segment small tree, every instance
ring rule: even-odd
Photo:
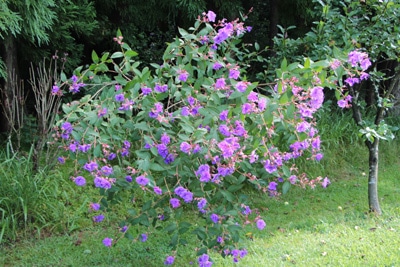
[[[337,91],[336,95],[340,107],[352,107],[354,121],[360,128],[360,132],[369,151],[369,169],[368,190],[369,210],[381,215],[378,193],[378,185],[379,141],[395,138],[392,132],[395,128],[386,124],[384,119],[394,107],[394,103],[398,101],[394,96],[398,95],[400,79],[400,70],[399,65],[400,47],[399,38],[400,32],[398,11],[400,7],[400,1],[380,1],[376,0],[366,1],[353,1],[347,0],[339,7],[335,6],[333,1],[314,1],[321,4],[322,10],[322,16],[320,21],[316,22],[316,26],[302,38],[293,40],[282,36],[275,39],[278,58],[284,56],[296,61],[306,55],[313,59],[318,59],[329,57],[339,58],[343,61],[349,60],[349,64],[363,72],[361,77],[347,72],[348,67],[337,63],[337,75],[345,77],[338,82],[342,89]],[[348,53],[353,50],[359,50],[352,54],[347,58]]]

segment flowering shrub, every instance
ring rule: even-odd
[[[121,33],[115,39],[122,49],[112,54],[106,53],[100,58],[94,51],[92,55],[94,63],[86,69],[78,68],[71,82],[71,92],[77,93],[81,88],[95,87],[95,93],[63,106],[64,118],[59,124],[58,136],[66,153],[59,159],[62,163],[68,158],[74,162],[76,167],[72,180],[79,186],[93,186],[100,189],[101,200],[91,204],[91,210],[104,212],[92,218],[96,222],[101,222],[108,207],[117,201],[126,201],[130,207],[127,216],[119,225],[123,237],[144,242],[151,237],[147,230],[151,227],[162,227],[171,237],[172,251],[188,242],[181,236],[189,231],[201,241],[201,246],[197,250],[199,266],[212,266],[212,261],[207,254],[208,249],[214,249],[236,262],[247,254],[246,249],[238,247],[240,231],[244,225],[252,224],[261,231],[267,226],[258,210],[249,207],[245,197],[236,193],[246,186],[274,196],[281,192],[286,193],[291,185],[309,186],[328,185],[330,179],[319,177],[312,179],[296,171],[295,158],[302,157],[321,161],[320,140],[313,115],[322,105],[324,98],[323,88],[335,88],[337,79],[329,61],[312,62],[308,58],[303,65],[296,63],[288,65],[285,60],[277,71],[276,83],[267,89],[269,96],[258,94],[258,83],[246,80],[246,62],[237,61],[237,56],[244,53],[240,45],[241,36],[252,29],[239,20],[229,22],[224,19],[217,21],[214,13],[210,11],[199,18],[189,32],[179,28],[181,36],[168,45],[164,54],[162,65],[152,64],[153,70],[147,68],[139,69],[140,63],[133,60],[137,54],[124,42]],[[183,220],[182,211],[188,212],[196,209],[195,215],[202,219],[195,222]],[[118,238],[105,237],[103,244],[109,248],[118,242]],[[164,258],[164,265],[173,265],[176,254]]]

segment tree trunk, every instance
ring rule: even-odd
[[[379,146],[379,138],[375,138],[373,143],[367,141],[367,145],[369,150],[369,170],[368,189],[369,211],[381,216],[382,213],[379,202],[378,191],[378,180]]]
[[[10,125],[11,122],[6,118],[11,116],[10,115],[5,112],[12,112],[9,108],[10,103],[12,103],[14,95],[13,90],[18,86],[18,82],[19,78],[18,64],[17,57],[17,48],[16,44],[15,37],[11,35],[6,35],[8,36],[4,36],[3,44],[1,48],[1,55],[6,67],[7,78],[1,82],[1,91],[0,98],[1,104],[5,109],[0,106],[0,132],[9,132],[13,125]],[[10,78],[15,74],[15,80]]]

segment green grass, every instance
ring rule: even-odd
[[[299,162],[302,171],[307,171],[311,176],[328,175],[333,183],[326,189],[318,187],[313,190],[292,187],[288,194],[281,196],[277,199],[255,192],[250,192],[251,207],[260,209],[268,226],[262,231],[252,228],[245,229],[241,246],[246,247],[249,254],[238,263],[233,263],[231,258],[224,259],[217,254],[211,254],[215,266],[342,266],[400,266],[400,190],[398,183],[400,160],[399,154],[400,142],[381,143],[380,152],[380,175],[379,192],[383,215],[378,217],[368,213],[367,185],[368,159],[367,150],[359,139],[348,115],[343,114],[330,119],[325,119],[321,132],[326,154],[321,163]],[[0,266],[162,266],[164,258],[169,255],[168,238],[164,233],[156,230],[148,229],[149,239],[146,243],[121,239],[115,247],[108,249],[100,243],[105,236],[113,236],[119,231],[112,218],[106,222],[96,225],[91,222],[91,216],[87,211],[90,196],[79,188],[70,187],[71,183],[63,174],[64,170],[52,171],[52,177],[59,179],[55,184],[57,198],[63,205],[56,217],[58,221],[48,222],[48,228],[44,227],[41,235],[26,235],[17,242],[3,243],[0,253]],[[196,266],[196,258],[194,248],[198,243],[197,239],[189,237],[189,245],[178,249],[175,266]],[[343,131],[343,135],[338,135],[336,131]]]

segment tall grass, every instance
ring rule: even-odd
[[[42,229],[53,224],[57,220],[57,216],[62,210],[62,205],[59,200],[59,196],[55,194],[54,177],[48,171],[44,170],[37,172],[32,171],[33,164],[32,159],[33,147],[26,156],[11,152],[8,145],[6,151],[0,152],[0,181],[0,243],[6,240],[15,241],[22,237],[34,232],[40,235]]]

